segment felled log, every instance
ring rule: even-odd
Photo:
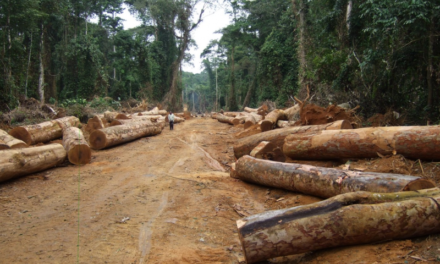
[[[94,149],[99,150],[131,141],[141,137],[156,135],[161,133],[163,126],[157,123],[153,123],[150,121],[144,121],[140,122],[133,122],[123,125],[110,127],[98,130],[96,130],[90,134],[89,143],[90,141],[90,146]]]
[[[235,134],[235,136],[238,140],[239,139],[251,136],[257,134],[261,133],[261,131],[260,124],[256,124],[240,132]]]
[[[261,124],[261,128],[262,132],[268,131],[274,129],[278,120],[285,120],[288,118],[287,117],[283,110],[279,109],[276,109],[274,110],[265,116],[265,117]]]
[[[91,159],[91,153],[90,146],[84,138],[82,131],[78,128],[74,127],[71,127],[64,130],[63,135],[63,146],[67,153],[68,160],[73,164],[78,165],[82,165],[90,163]]]
[[[95,115],[94,117],[89,119],[87,123],[87,128],[91,131],[98,129],[101,129],[105,127],[105,126],[102,119],[104,118],[104,115]]]
[[[267,141],[262,141],[251,151],[250,156],[251,156],[257,159],[271,160],[274,161],[282,162],[286,161],[286,158],[283,153],[280,147],[276,146],[272,143]]]
[[[258,111],[258,109],[246,107],[244,109],[245,112],[252,113],[257,113]]]
[[[434,189],[415,192],[401,192],[386,194],[382,194],[365,192],[349,193],[341,195],[316,203],[285,209],[265,212],[238,220],[237,225],[239,237],[247,263],[254,263],[276,257],[303,253],[328,248],[357,245],[396,239],[406,239],[440,233],[440,209],[438,205],[440,201],[440,194],[438,188]]]
[[[255,183],[262,185],[289,190],[295,192],[302,193],[323,198],[329,198],[344,193],[360,191],[365,191],[383,193],[402,191],[411,191],[436,187],[434,183],[426,179],[419,177],[397,174],[365,172],[343,170],[313,166],[301,164],[276,162],[268,160],[257,159],[250,156],[242,156],[236,163],[236,177],[242,180]]]
[[[42,171],[55,166],[63,162],[66,157],[66,152],[64,148],[61,144],[51,144],[42,146],[18,149],[0,150],[0,182],[2,182],[14,178],[36,172]]]
[[[234,117],[231,117],[223,115],[219,113],[217,115],[217,120],[222,123],[226,123],[232,125],[234,125],[233,121],[234,119]]]
[[[380,155],[388,155],[399,154],[411,159],[440,160],[440,139],[438,136],[440,133],[440,126],[403,126],[401,127],[371,127],[352,130],[330,131],[311,131],[307,133],[291,135],[286,137],[283,149],[284,154],[293,159],[331,159],[354,158],[374,158]]]
[[[247,115],[245,119],[244,128],[245,129],[246,129],[256,124],[262,120],[262,116],[254,113],[250,113],[252,114]]]
[[[285,137],[291,134],[297,134],[304,133],[308,131],[330,130],[333,129],[339,130],[342,129],[351,129],[352,127],[348,121],[337,121],[337,122],[316,126],[309,126],[291,127],[269,131],[264,132],[241,139],[237,141],[234,145],[234,154],[237,159],[244,155],[249,155],[253,148],[254,148],[262,141],[268,141],[281,148],[283,146]]]
[[[123,125],[133,122],[137,122],[150,121],[154,123],[157,122],[158,119],[165,118],[160,115],[150,115],[148,116],[132,116],[132,119],[116,119],[111,122],[109,126],[112,127],[112,126]]]
[[[299,113],[301,108],[300,104],[299,104],[294,105],[294,106],[287,109],[283,110],[284,114],[285,114],[288,121],[293,121],[298,116],[299,118]]]
[[[79,119],[73,116],[70,116],[41,123],[36,125],[32,125],[17,127],[13,129],[9,132],[10,135],[25,142],[26,144],[30,145],[34,145],[38,143],[42,143],[50,141],[62,137],[63,129],[70,127],[77,127],[80,123]]]
[[[0,150],[8,149],[25,148],[29,146],[26,143],[21,140],[17,139],[14,137],[10,135],[5,131],[0,129]]]
[[[111,112],[107,111],[104,113],[104,117],[110,124],[113,120],[118,119],[129,119],[129,117],[127,115],[116,112]]]

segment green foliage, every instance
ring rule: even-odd
[[[66,99],[59,105],[62,107],[66,107],[74,105],[78,105],[85,106],[87,104],[87,100],[85,99]]]

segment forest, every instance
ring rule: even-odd
[[[113,104],[129,99],[144,100],[171,110],[181,110],[184,104],[197,113],[222,109],[236,111],[247,106],[255,107],[266,101],[274,102],[278,108],[292,106],[294,96],[303,96],[309,86],[313,102],[323,106],[346,103],[352,108],[359,105],[359,114],[365,118],[392,110],[404,115],[406,124],[440,124],[440,23],[440,0],[270,0],[227,0],[223,1],[195,0],[5,0],[0,2],[0,56],[2,71],[0,82],[0,111],[11,111],[27,98],[34,98],[43,103],[60,104],[75,103],[82,104],[103,98],[111,98]],[[221,38],[210,42],[201,54],[204,70],[197,74],[182,71],[182,63],[191,62],[190,47],[197,44],[191,37],[192,32],[203,22],[204,11],[226,5],[232,23],[221,30]],[[119,15],[126,6],[131,14],[143,22],[139,27],[124,30]]]

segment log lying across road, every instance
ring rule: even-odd
[[[61,163],[66,159],[66,152],[64,148],[61,144],[52,144],[48,145],[18,149],[0,150],[0,182],[2,182],[17,177],[45,170]]]
[[[304,159],[309,160],[320,159],[367,158],[373,158],[378,157],[378,153],[384,155],[400,154],[411,159],[440,160],[440,126],[401,126],[399,127],[371,127],[352,130],[330,131],[311,131],[307,133],[291,135],[285,138],[285,143],[283,147],[283,151],[285,155],[293,159]]]
[[[230,175],[242,180],[259,184],[265,186],[279,188],[324,198],[332,197],[340,194],[359,191],[365,191],[381,193],[386,193],[402,191],[413,191],[435,187],[434,183],[426,179],[419,177],[398,174],[365,172],[342,170],[330,168],[318,167],[308,165],[300,164],[276,162],[268,160],[257,159],[250,156],[244,156],[237,161],[235,165],[235,172]]]
[[[24,142],[21,140],[15,138],[8,134],[7,132],[0,129],[0,150],[7,149],[25,148],[29,146]]]
[[[45,122],[35,125],[21,126],[13,129],[8,133],[12,136],[23,141],[29,145],[34,145],[38,143],[42,143],[50,141],[56,139],[61,138],[63,133],[63,129],[70,127],[79,127],[80,123],[79,119],[73,116],[68,116],[70,117],[66,117]]]
[[[82,131],[78,128],[75,127],[71,127],[64,130],[63,137],[63,146],[67,153],[68,160],[73,164],[78,165],[82,165],[90,163],[91,159],[91,153],[90,146],[84,138]]]
[[[247,263],[254,263],[276,257],[302,253],[316,250],[341,246],[364,244],[394,239],[405,239],[434,234],[440,232],[440,193],[438,188],[434,189],[415,192],[404,192],[381,194],[365,192],[349,193],[337,196],[317,203],[280,210],[266,212],[248,217],[237,221],[238,233]]]
[[[299,134],[304,133],[310,131],[331,130],[350,129],[352,128],[351,124],[347,121],[340,120],[335,122],[323,125],[304,126],[294,127],[290,127],[274,130],[264,132],[241,139],[236,142],[233,147],[235,156],[237,159],[245,155],[249,155],[252,150],[262,141],[268,141],[277,146],[283,147],[285,137],[291,134]]]
[[[134,140],[141,137],[150,136],[160,134],[163,128],[163,123],[153,123],[147,120],[148,121],[136,122],[132,122],[128,123],[128,124],[110,127],[93,131],[90,135],[89,142],[92,148],[98,150],[106,148],[127,142]]]

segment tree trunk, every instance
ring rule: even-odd
[[[427,76],[428,96],[428,100],[427,105],[430,109],[432,107],[433,103],[434,92],[433,85],[433,75],[434,71],[433,64],[433,56],[434,38],[433,33],[434,35],[434,20],[432,15],[431,18],[430,28],[428,42],[428,53],[427,58],[428,56]]]
[[[235,137],[238,139],[245,138],[258,134],[262,133],[261,132],[260,124],[256,124],[240,132],[235,134]]]
[[[165,117],[158,115],[154,116],[152,115],[150,116],[133,116],[132,119],[116,119],[111,122],[109,126],[111,127],[112,126],[123,125],[128,124],[134,122],[141,122],[150,121],[153,123],[159,122],[157,121],[160,119],[165,119]],[[175,117],[175,121],[176,120],[179,118]],[[182,118],[178,119],[181,120],[181,119]]]
[[[93,149],[99,150],[131,141],[143,137],[156,135],[161,133],[164,125],[157,123],[153,123],[150,121],[144,121],[142,122],[133,122],[129,124],[111,127],[93,131],[90,136],[89,140],[90,144]]]
[[[28,148],[4,150],[0,151],[0,182],[2,182],[17,177],[45,170],[61,163],[66,159],[66,152],[61,144],[51,144],[49,145]]]
[[[234,154],[237,159],[245,155],[249,155],[252,150],[262,141],[268,141],[272,143],[277,146],[283,146],[285,137],[291,134],[300,134],[311,131],[330,130],[350,129],[352,128],[349,122],[341,120],[335,122],[323,125],[302,126],[298,127],[291,127],[269,131],[261,133],[238,140],[234,145]]]
[[[436,187],[434,183],[428,180],[418,177],[396,174],[365,172],[343,170],[313,166],[301,164],[274,162],[274,161],[258,159],[248,156],[242,156],[236,163],[236,174],[239,179],[259,184],[265,186],[279,188],[324,198],[332,197],[344,193],[360,191],[366,191],[382,193],[416,190]]]
[[[238,109],[237,104],[237,102],[235,96],[235,61],[234,56],[235,50],[235,46],[233,43],[231,53],[231,58],[231,84],[229,98],[229,110],[231,111],[235,111]]]
[[[91,152],[89,144],[85,140],[82,132],[79,128],[75,127],[71,127],[64,130],[63,137],[63,146],[67,152],[68,160],[73,164],[78,165],[82,165],[90,163],[91,159]]]
[[[87,125],[88,130],[91,132],[97,129],[101,129],[106,127],[105,126],[103,122],[104,116],[105,115],[97,115],[92,118],[89,119]]]
[[[107,111],[104,113],[104,117],[110,124],[113,120],[118,119],[129,119],[129,117],[127,117],[127,115],[116,112],[111,112]]]
[[[232,125],[234,125],[233,121],[234,119],[234,117],[231,117],[218,113],[216,117],[218,121],[222,123],[226,123]]]
[[[287,117],[283,110],[277,109],[275,109],[267,115],[261,124],[261,131],[263,132],[271,130],[275,128],[278,120],[285,120],[288,118]]]
[[[244,125],[244,129],[246,129],[256,124],[262,120],[262,116],[257,114],[256,115],[256,111],[254,115],[254,113],[252,113],[246,116],[245,122]]]
[[[17,127],[8,132],[10,135],[25,142],[26,144],[30,145],[34,145],[38,143],[42,143],[57,139],[62,137],[63,133],[63,129],[74,126],[75,127],[79,126],[80,122],[78,118],[71,116],[40,123],[36,125],[32,125]]]
[[[404,192],[385,194],[379,194],[364,192],[350,193],[341,195],[316,203],[285,209],[265,212],[238,220],[237,225],[239,237],[247,263],[254,263],[276,257],[301,253],[340,246],[349,246],[383,241],[393,239],[406,239],[430,235],[440,232],[440,210],[438,206],[440,199],[439,189],[433,189],[416,192]]]
[[[251,151],[250,156],[251,156],[257,159],[269,160],[274,161],[281,162],[285,162],[286,158],[283,153],[280,147],[274,145],[274,144],[267,141],[262,141]]]
[[[353,159],[362,158],[375,158],[381,155],[391,155],[399,154],[411,159],[440,160],[440,139],[438,136],[440,133],[440,126],[403,126],[399,127],[371,127],[352,130],[330,131],[310,131],[306,133],[287,136],[283,148],[285,155],[293,159],[319,160],[326,159],[340,159],[349,158]]]
[[[305,33],[306,27],[306,13],[305,15],[306,10],[304,0],[292,0],[292,4],[294,15],[297,21],[297,26],[296,30],[298,33],[295,32],[294,34],[297,34],[298,38],[297,50],[299,63],[299,68],[298,72],[299,74],[298,78],[300,86],[300,89],[305,89],[305,82],[307,66],[306,61],[306,48],[305,39],[306,31]]]
[[[31,29],[30,38],[29,53],[27,66],[26,71],[25,85],[25,89],[24,94],[26,100],[27,98],[28,82],[29,70],[31,62],[32,47],[33,39],[33,32]]]
[[[15,138],[9,135],[7,132],[0,129],[0,150],[8,149],[27,148],[28,146],[26,143],[21,140]]]
[[[40,38],[41,36],[40,45],[39,64],[39,69],[40,73],[38,87],[38,91],[40,99],[40,103],[43,104],[45,103],[44,90],[44,64],[43,60],[44,44],[44,26],[45,25],[41,24],[41,31]]]

